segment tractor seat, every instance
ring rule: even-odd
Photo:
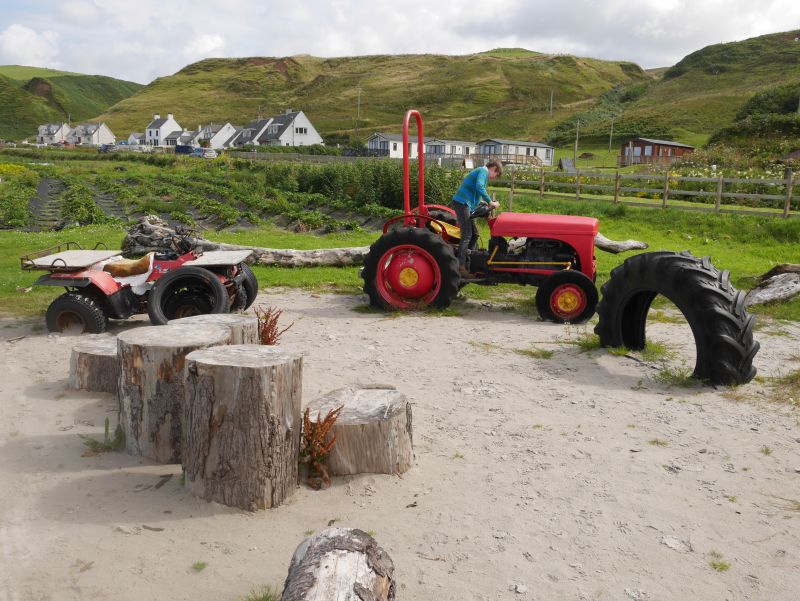
[[[122,259],[106,264],[103,268],[104,271],[109,273],[112,277],[129,277],[146,273],[150,268],[151,260],[154,254],[152,252],[147,254],[140,259]]]
[[[440,234],[444,234],[448,238],[455,241],[461,239],[461,229],[456,225],[452,225],[442,221],[428,221],[429,228],[435,233]]]

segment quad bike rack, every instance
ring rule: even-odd
[[[58,271],[73,271],[83,266],[68,265],[64,254],[68,251],[84,251],[89,252],[99,250],[108,250],[107,244],[99,242],[91,249],[85,249],[80,243],[73,241],[68,241],[42,250],[26,254],[20,257],[21,269],[25,271],[41,270]],[[36,261],[52,255],[55,256],[49,264]],[[54,255],[63,255],[58,257]]]

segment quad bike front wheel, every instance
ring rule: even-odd
[[[185,266],[169,272],[156,281],[150,293],[147,305],[148,312],[151,322],[155,325],[166,325],[170,320],[196,315],[214,313],[227,313],[229,309],[229,298],[225,287],[215,274],[201,267]]]
[[[458,262],[452,249],[441,237],[423,228],[410,227],[387,232],[372,245],[365,259],[362,274],[364,281],[364,291],[369,297],[371,305],[387,310],[421,308],[427,306],[442,308],[448,307],[457,294],[460,277],[458,271]]]
[[[71,334],[92,333],[101,333],[105,331],[107,326],[107,317],[104,311],[94,300],[87,296],[76,292],[69,292],[57,297],[48,307],[45,318],[48,331]]]
[[[563,270],[555,273],[547,278],[537,290],[536,299],[537,309],[542,319],[559,323],[581,323],[591,318],[594,313],[598,300],[598,292],[592,280],[580,271],[570,270]]]

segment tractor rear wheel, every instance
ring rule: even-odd
[[[543,320],[559,323],[582,323],[589,319],[594,314],[598,299],[598,292],[592,280],[583,273],[575,270],[563,270],[555,273],[547,278],[537,290],[536,299],[537,310]]]
[[[460,280],[458,262],[452,249],[441,237],[423,228],[410,227],[387,232],[372,245],[365,259],[362,274],[364,281],[364,291],[369,297],[371,305],[387,310],[410,309],[428,306],[443,308],[448,307],[457,294]]]
[[[599,321],[595,329],[603,347],[624,347],[638,351],[645,347],[647,314],[654,298],[660,293],[676,305],[686,319],[693,333],[696,347],[695,377],[713,384],[731,385],[748,383],[757,373],[751,362],[761,346],[752,336],[755,318],[744,309],[745,294],[731,286],[728,270],[721,271],[711,264],[709,257],[699,258],[685,252],[662,251],[640,254],[629,258],[611,272],[611,277],[602,288],[603,298],[598,307]]]
[[[218,313],[227,313],[229,309],[229,298],[225,287],[214,273],[200,267],[185,266],[178,269],[168,272],[155,283],[149,295],[147,307],[151,322],[155,325],[166,325],[169,320],[201,314]]]
[[[48,331],[53,332],[81,334],[79,333],[101,333],[105,331],[107,326],[107,316],[100,306],[88,296],[79,293],[69,292],[57,297],[49,306],[46,313],[46,323]]]

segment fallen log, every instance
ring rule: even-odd
[[[256,264],[290,267],[333,266],[338,267],[361,265],[369,250],[368,246],[306,250],[286,249],[277,249],[212,242],[200,237],[191,237],[190,241],[197,247],[205,251],[220,250],[250,250],[253,254],[251,258]],[[175,235],[175,231],[159,218],[154,216],[146,216],[138,223],[131,227],[123,242],[123,253],[127,255],[142,255],[149,252],[171,250],[169,239]],[[596,247],[604,251],[617,254],[623,252],[649,248],[646,243],[633,240],[613,241],[598,233],[595,242]]]
[[[745,306],[749,306],[774,302],[782,302],[790,300],[800,294],[800,272],[783,272],[768,278],[754,288],[749,291],[745,300]]]
[[[394,601],[396,593],[396,584],[394,578],[394,566],[390,557],[369,534],[357,529],[329,528],[302,542],[293,555],[280,601],[300,601],[304,600],[327,601]]]
[[[775,276],[787,273],[800,273],[800,264],[781,264],[774,267],[767,272],[759,276],[759,280],[762,284]]]

